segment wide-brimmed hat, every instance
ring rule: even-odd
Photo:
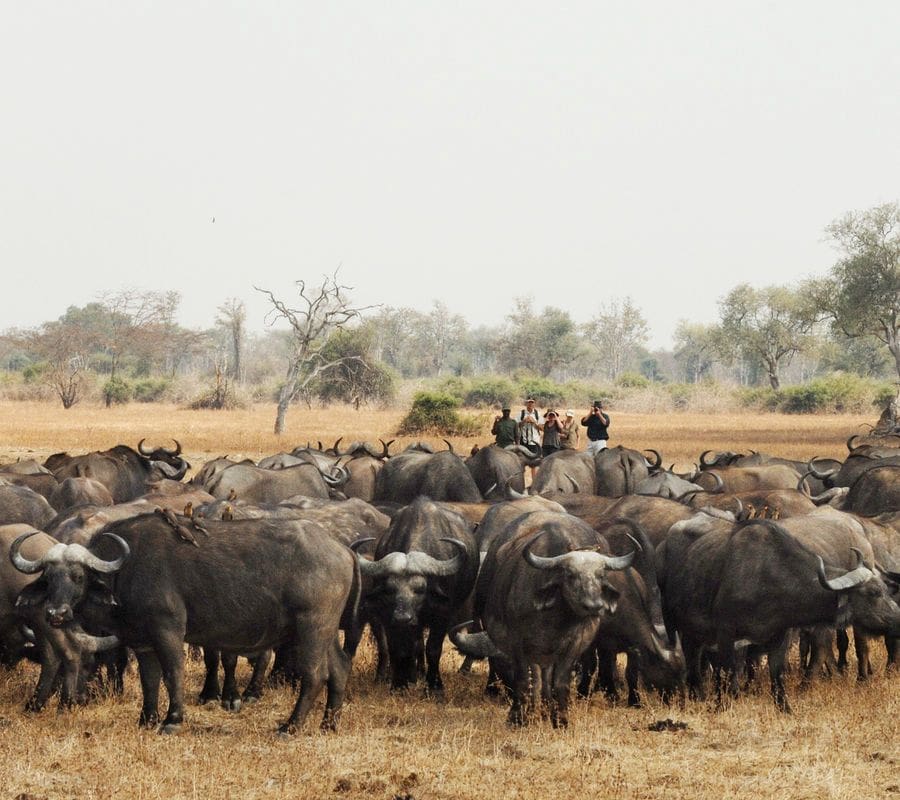
[[[569,409],[568,411],[567,409],[565,416],[568,417],[573,417],[574,419],[575,414],[573,410]]]

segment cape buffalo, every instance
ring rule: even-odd
[[[254,652],[290,642],[297,648],[296,664],[303,683],[296,705],[280,732],[293,733],[301,725],[326,681],[329,686],[322,728],[333,729],[342,703],[350,659],[339,647],[338,631],[345,609],[354,614],[359,600],[359,574],[353,554],[312,523],[296,521],[208,521],[192,541],[185,541],[164,515],[150,514],[117,523],[93,538],[87,548],[61,544],[54,560],[21,563],[18,568],[33,572],[41,571],[49,620],[63,622],[80,619],[91,596],[107,603],[107,621],[137,654],[143,695],[140,724],[153,727],[158,721],[159,678],[164,678],[170,704],[161,731],[169,734],[179,729],[184,717],[184,642],[231,652]],[[190,525],[189,518],[180,518],[179,524]]]

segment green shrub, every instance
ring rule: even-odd
[[[627,372],[621,374],[616,381],[617,385],[624,388],[646,388],[651,385],[651,381],[647,377],[635,373]]]
[[[549,379],[537,376],[527,376],[520,378],[519,391],[522,403],[527,397],[533,397],[538,407],[561,406],[564,402],[566,394],[564,387]]]
[[[430,433],[455,436],[465,436],[474,435],[481,432],[483,425],[482,421],[469,417],[461,417],[457,411],[461,403],[459,399],[447,393],[422,391],[414,396],[411,409],[399,424],[398,435]]]
[[[133,387],[130,382],[120,377],[113,377],[104,383],[102,391],[106,406],[108,407],[114,404],[123,404],[128,402],[132,399],[133,393]]]
[[[468,385],[466,380],[460,377],[455,376],[445,378],[437,384],[435,391],[447,395],[454,397],[462,403],[468,391]]]
[[[670,397],[676,409],[685,409],[688,407],[694,391],[693,385],[681,383],[673,383],[665,386],[665,391]]]
[[[24,381],[27,384],[35,383],[40,381],[49,368],[49,364],[45,362],[38,362],[29,364],[23,368],[22,373]]]
[[[147,403],[160,401],[170,386],[170,381],[166,379],[145,379],[135,382],[133,390],[133,397],[136,401]]]
[[[877,394],[877,388],[874,382],[849,373],[837,372],[813,380],[805,384],[787,387],[780,392],[779,409],[786,413],[812,413],[835,412],[840,413],[864,411],[871,407]]]
[[[466,406],[481,407],[490,406],[511,407],[517,396],[517,390],[513,383],[507,378],[490,376],[472,380],[463,399]]]
[[[773,411],[777,410],[780,398],[779,394],[769,387],[744,387],[736,390],[735,395],[740,405],[745,408],[757,410]]]

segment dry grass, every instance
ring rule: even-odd
[[[482,700],[483,672],[464,677],[456,673],[457,656],[445,654],[446,704],[424,699],[417,691],[398,698],[372,682],[373,656],[365,647],[354,666],[350,696],[337,735],[319,735],[311,719],[304,732],[286,743],[272,735],[277,723],[287,717],[294,698],[287,689],[270,690],[259,704],[232,715],[216,707],[190,708],[182,734],[166,738],[136,728],[141,693],[132,667],[124,699],[99,702],[71,713],[25,716],[20,709],[37,676],[30,664],[0,675],[1,797],[92,798],[322,798],[605,797],[720,799],[724,797],[823,798],[900,797],[900,676],[879,674],[859,686],[851,675],[820,683],[805,691],[788,682],[795,714],[779,716],[764,689],[742,698],[725,712],[715,713],[699,702],[669,709],[650,697],[644,709],[611,708],[601,699],[576,703],[568,731],[554,731],[544,723],[516,732],[505,727],[505,708]],[[154,406],[107,410],[78,407],[68,412],[38,404],[0,404],[0,458],[61,450],[81,451],[147,437],[153,443],[175,435],[196,461],[225,452],[256,457],[311,439],[390,437],[400,412],[292,411],[284,443],[270,434],[274,411],[269,407],[243,412],[192,412]],[[843,454],[845,437],[856,430],[862,418],[668,415],[664,417],[618,414],[613,418],[615,442],[660,448],[666,460],[687,464],[705,448],[762,449],[798,456]],[[669,717],[688,723],[686,731],[657,733],[646,730],[650,722]],[[202,681],[199,665],[190,665],[188,691],[195,697]],[[475,440],[456,440],[457,449],[468,449]],[[880,646],[874,653],[879,669],[885,656]]]

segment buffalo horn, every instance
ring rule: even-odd
[[[147,456],[151,455],[152,451],[145,451],[143,447],[143,443],[145,442],[145,438],[142,438],[138,443],[137,448],[138,452],[142,455]]]
[[[447,444],[449,452],[453,453],[455,452],[454,448],[452,444],[449,440],[445,439],[441,439]]]
[[[104,573],[111,573],[119,570],[130,553],[130,548],[126,541],[114,533],[105,532],[100,535],[109,537],[118,543],[122,550],[122,554],[117,560],[107,561],[101,559],[85,548],[76,544],[68,545],[66,552],[66,559],[79,563],[97,572]]]
[[[710,472],[715,481],[716,485],[709,491],[712,493],[722,493],[724,490],[724,482],[721,476],[718,472]]]
[[[818,575],[819,583],[827,590],[835,592],[847,591],[856,587],[867,581],[874,574],[863,563],[863,556],[861,551],[856,547],[852,549],[857,555],[857,564],[855,568],[836,578],[829,580],[826,575],[824,562],[821,556],[817,556],[818,560]]]
[[[496,646],[485,631],[470,634],[467,630],[473,623],[472,619],[452,627],[448,634],[450,639],[460,652],[473,658],[490,658],[503,657],[504,655]]]
[[[701,467],[712,467],[715,463],[715,459],[711,462],[705,461],[705,456],[714,451],[710,450],[707,450],[700,454],[699,462]]]
[[[856,445],[854,445],[854,440],[860,435],[855,434],[848,438],[846,443],[847,449],[851,452],[856,449]]]
[[[389,458],[389,447],[395,440],[393,439],[386,443],[385,443],[383,439],[379,439],[383,447],[383,453],[378,457],[385,459]]]
[[[116,636],[94,636],[78,630],[73,630],[70,634],[83,651],[95,653],[112,649],[118,646],[120,642]]]
[[[825,480],[835,475],[838,471],[837,469],[833,469],[826,472],[817,471],[814,465],[817,458],[816,456],[808,462],[807,468],[810,474],[820,480]]]
[[[173,440],[175,443],[175,450],[163,450],[166,454],[172,457],[177,457],[181,455],[182,449],[181,445],[179,441],[173,438]]]
[[[512,476],[507,479],[505,486],[505,496],[507,500],[526,499],[528,498],[528,494],[520,493],[511,487],[511,481],[518,476]]]
[[[441,577],[454,574],[462,568],[467,551],[466,545],[458,539],[446,537],[442,537],[440,541],[447,542],[458,548],[459,553],[450,559],[444,560],[438,560],[426,553],[419,551],[410,551],[407,557],[410,570],[417,571],[426,576]]]
[[[809,497],[811,496],[810,488],[807,483],[807,478],[813,473],[808,469],[801,477],[798,482],[797,486],[797,490]]]
[[[320,470],[322,477],[326,484],[333,487],[339,487],[343,485],[349,480],[350,476],[349,470],[342,465],[336,464],[332,468],[333,471],[337,472],[337,476],[325,472]]]
[[[336,455],[343,455],[339,451],[339,445],[343,438],[344,437],[339,437],[335,442],[331,449],[331,452]],[[321,442],[319,448],[321,451]]]
[[[661,454],[657,450],[653,449],[645,449],[644,452],[655,454],[656,458],[655,464],[648,461],[648,466],[652,469],[660,469],[662,462]]]
[[[540,532],[529,541],[523,550],[523,556],[526,562],[531,566],[537,569],[551,569],[557,566],[567,557],[567,553],[551,557],[547,557],[536,555],[531,552],[531,547],[538,538],[544,534]]]
[[[44,557],[32,561],[24,558],[19,552],[22,543],[28,538],[40,532],[36,530],[32,530],[21,535],[14,540],[10,546],[9,555],[10,561],[17,570],[25,574],[34,574],[44,569]]]

